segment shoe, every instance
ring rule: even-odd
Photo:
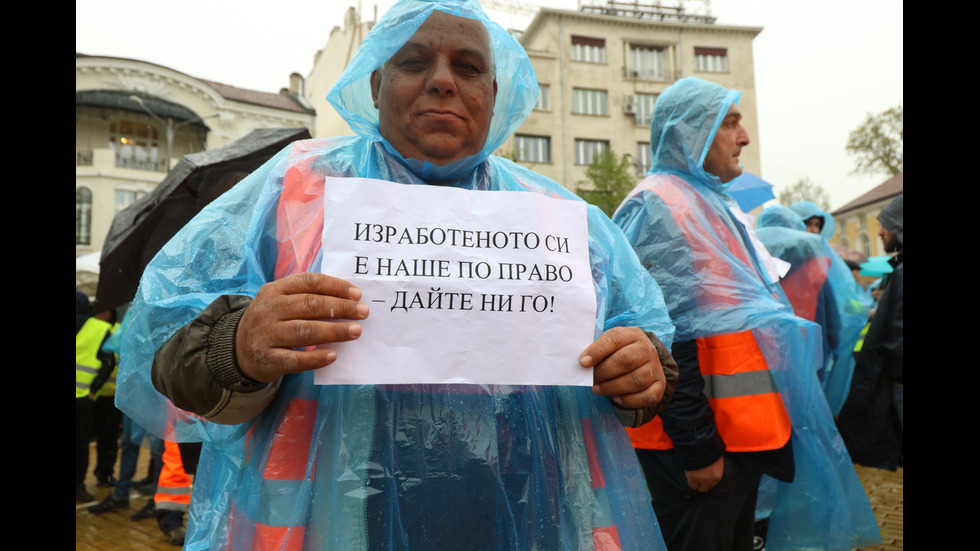
[[[111,494],[102,501],[102,502],[88,508],[89,512],[97,515],[100,514],[112,511],[129,508],[129,500],[120,500],[116,498]]]
[[[173,529],[167,532],[165,536],[168,542],[172,545],[178,546],[183,545],[185,537],[185,530],[182,526]]]
[[[133,521],[138,521],[146,519],[155,517],[155,508],[154,503],[151,499],[147,504],[129,518]]]
[[[138,493],[144,496],[153,496],[156,492],[156,482],[149,482],[144,484],[135,486]]]
[[[113,487],[116,480],[112,475],[107,475],[103,476],[97,476],[97,486],[103,488]]]
[[[88,493],[84,486],[76,486],[76,502],[90,502],[96,500],[92,494]]]
[[[137,480],[133,480],[131,484],[135,487],[144,485],[153,482],[150,477],[149,475],[145,477]]]

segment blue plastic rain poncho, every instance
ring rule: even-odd
[[[809,201],[799,201],[789,206],[804,222],[814,216],[822,218],[823,222],[820,233],[821,238],[825,241],[829,241],[834,235],[836,228],[836,223],[834,217],[822,209],[814,203]]]
[[[841,440],[816,376],[821,360],[819,327],[794,315],[784,293],[761,266],[758,252],[750,243],[750,230],[733,215],[734,201],[724,193],[727,186],[703,168],[704,159],[731,105],[739,100],[740,93],[697,78],[686,78],[669,87],[658,99],[651,130],[652,167],[647,178],[632,191],[614,215],[614,221],[621,226],[644,264],[662,287],[676,330],[675,341],[684,341],[750,330],[774,379],[791,422],[795,475],[793,483],[778,483],[766,544],[769,550],[812,548],[849,549],[879,541],[878,529],[868,501]]]
[[[803,220],[796,212],[782,205],[774,205],[762,210],[757,221],[756,234],[772,255],[792,264],[790,271],[780,282],[797,315],[820,325],[823,330],[824,366],[818,374],[832,412],[836,416],[847,397],[854,368],[853,350],[868,319],[869,307],[865,299],[866,294],[859,286],[848,267],[836,252],[819,236],[805,232]]]
[[[664,549],[636,457],[609,401],[582,387],[533,387],[454,385],[376,386],[315,386],[312,372],[285,376],[273,401],[252,421],[235,427],[209,423],[173,407],[150,383],[151,361],[158,348],[221,294],[255,295],[263,283],[291,274],[316,270],[322,257],[323,189],[323,177],[367,177],[423,186],[432,181],[465,189],[526,191],[572,200],[577,198],[555,183],[492,154],[534,107],[538,91],[533,69],[521,46],[502,28],[488,20],[476,1],[446,2],[400,1],[377,23],[328,97],[358,136],[296,142],[205,209],[165,246],[145,271],[124,343],[119,405],[140,424],[167,438],[204,441],[192,502],[186,549],[442,549],[455,547],[489,549]],[[491,35],[498,87],[496,106],[487,143],[482,152],[446,168],[404,159],[380,137],[367,79],[436,9],[483,22]],[[622,234],[597,208],[588,207],[590,257],[597,304],[595,335],[615,326],[636,326],[655,333],[669,347],[673,331],[659,287],[641,268]],[[439,522],[439,531],[419,531],[419,524]]]

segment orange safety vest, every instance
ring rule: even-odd
[[[189,508],[192,487],[191,478],[184,470],[180,451],[177,443],[164,439],[165,449],[162,457],[163,465],[159,477],[155,494],[153,498],[156,509],[186,512]]]
[[[791,435],[791,423],[765,359],[751,331],[746,331],[696,339],[700,371],[705,381],[705,394],[714,413],[717,429],[728,451],[738,452],[777,449],[785,445]],[[751,256],[738,236],[722,229],[728,222],[721,219],[699,194],[677,178],[678,184],[660,185],[649,191],[662,198],[675,214],[680,228],[691,248],[695,272],[711,271],[722,277],[735,277],[734,273],[717,273],[721,270],[728,270],[728,263],[712,260],[717,250],[727,250],[754,272]],[[673,443],[663,430],[662,420],[658,417],[637,429],[626,428],[634,447],[642,449],[672,449]],[[698,228],[684,222],[688,212],[699,212],[723,239],[722,243],[706,242]],[[727,290],[714,290],[710,287],[702,289],[699,304],[739,306],[739,298],[728,294]]]
[[[286,172],[277,211],[277,240],[279,247],[275,272],[276,279],[308,270],[320,249],[323,224],[323,188],[324,176],[311,170],[312,161],[294,163]],[[262,472],[262,499],[274,499],[282,495],[293,501],[294,494],[283,489],[290,486],[298,489],[316,474],[312,472],[315,462],[309,462],[318,403],[314,400],[293,398],[280,418]],[[229,525],[228,549],[240,550],[250,547],[257,550],[302,551],[307,533],[305,526],[285,525],[270,514],[276,507],[259,507],[260,518],[247,518],[233,509]],[[591,419],[582,419],[582,430],[593,491],[602,493],[606,487],[597,451]],[[617,526],[593,527],[593,543],[596,551],[622,551]]]

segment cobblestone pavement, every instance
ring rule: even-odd
[[[97,516],[88,512],[86,508],[105,498],[111,489],[96,487],[94,478],[90,474],[86,488],[96,497],[96,502],[85,504],[76,504],[76,551],[160,551],[177,549],[167,543],[162,533],[153,519],[132,522],[129,517],[143,506],[149,499],[134,492],[130,502],[130,509],[106,513]],[[870,501],[880,528],[883,542],[878,546],[865,547],[860,551],[893,551],[903,549],[903,468],[895,472],[859,466],[855,467]],[[141,454],[137,477],[142,476],[146,472],[147,454],[145,450]],[[90,464],[94,465],[94,456]]]
[[[899,468],[897,472],[860,466],[855,467],[864,488],[869,497],[882,537],[882,544],[875,546],[862,548],[862,551],[891,551],[903,549],[903,509],[904,499],[903,495],[904,479],[903,469]]]

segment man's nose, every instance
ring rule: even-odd
[[[426,89],[437,94],[443,94],[456,93],[456,85],[455,78],[450,61],[447,59],[440,57],[432,64],[426,85]]]
[[[750,138],[748,133],[746,129],[740,123],[737,137],[739,146],[742,147],[746,146],[750,144]]]

